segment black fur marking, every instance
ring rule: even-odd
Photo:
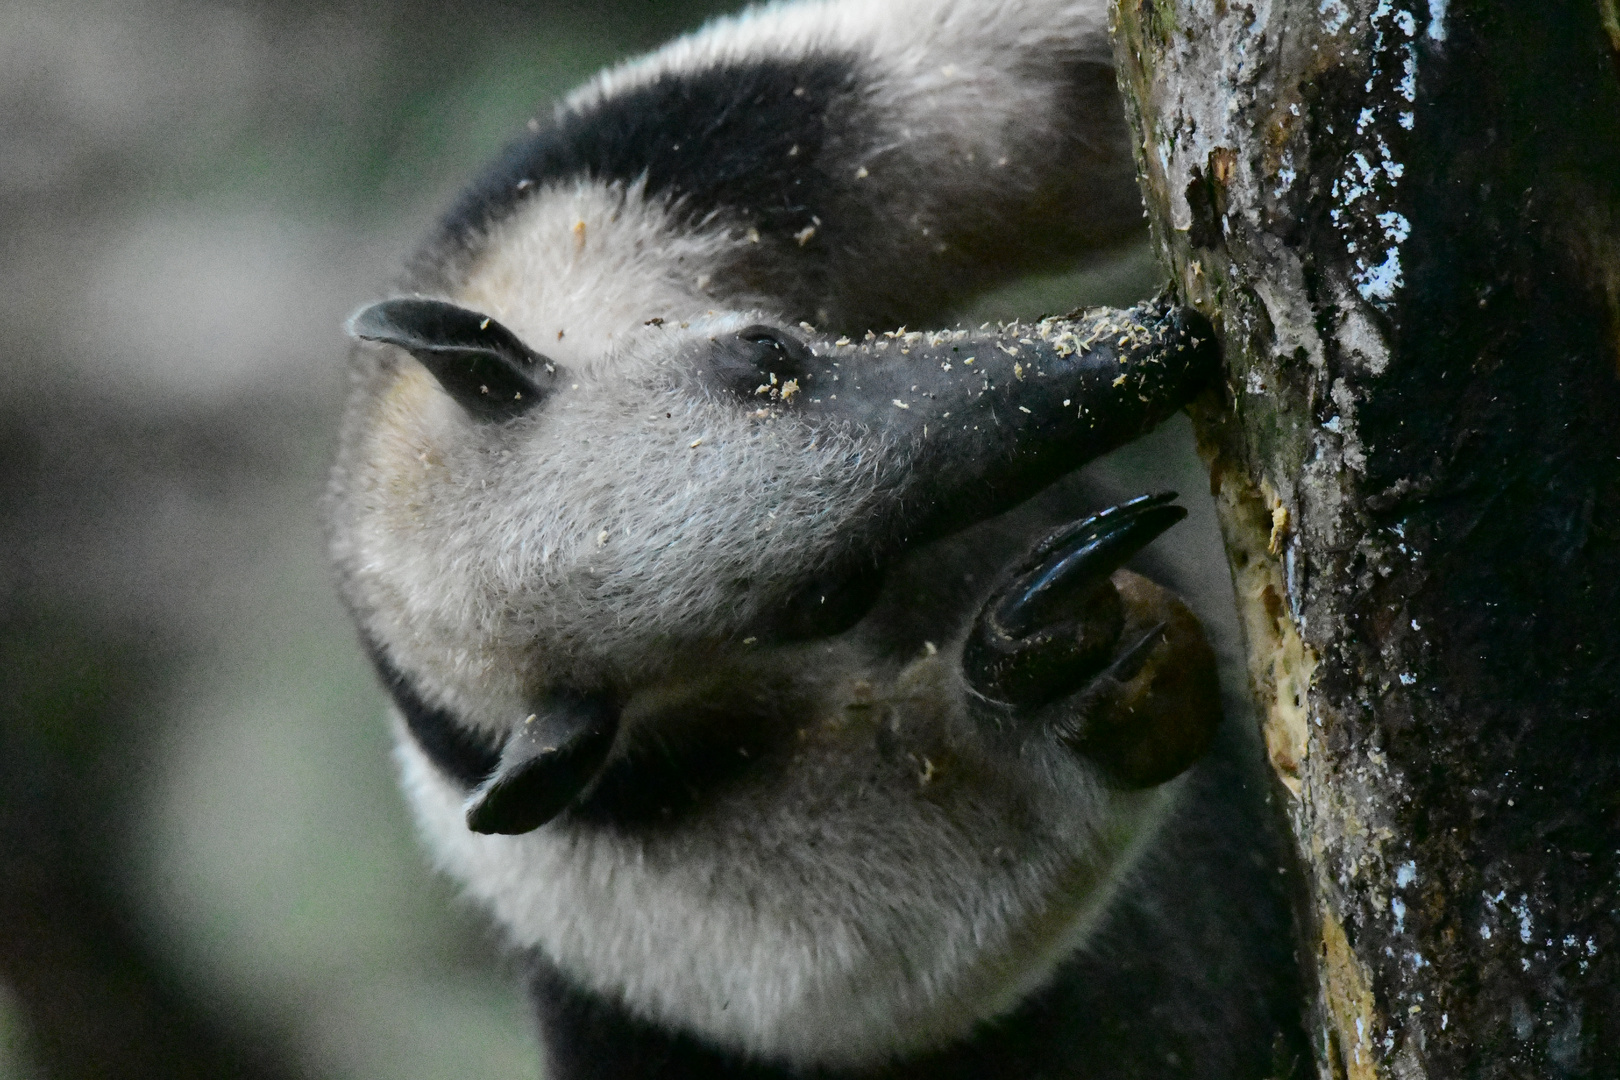
[[[812,581],[779,605],[753,632],[775,643],[812,640],[838,635],[856,625],[871,609],[878,599],[886,574],[886,566],[862,559],[842,573],[829,574]]]
[[[411,683],[384,655],[376,643],[367,638],[363,643],[381,681],[403,716],[410,733],[418,745],[439,770],[468,789],[474,788],[493,772],[499,762],[499,751],[479,740],[459,724],[451,712],[424,702]]]
[[[607,764],[584,795],[565,811],[573,822],[615,830],[644,831],[676,828],[726,796],[748,773],[783,753],[781,725],[772,725],[768,701],[733,700],[725,707],[695,707],[659,718],[660,736],[643,740]]]
[[[791,237],[816,224],[835,188],[821,161],[829,133],[839,130],[843,105],[852,104],[857,68],[853,58],[826,55],[796,60],[770,59],[724,65],[695,72],[669,73],[575,112],[562,112],[535,134],[510,146],[493,167],[467,190],[440,225],[441,244],[466,251],[490,225],[511,214],[526,196],[556,181],[579,178],[630,183],[645,176],[647,193],[678,199],[686,218],[697,221],[716,211],[729,211],[764,234]]]

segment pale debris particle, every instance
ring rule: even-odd
[[[747,229],[745,236],[748,242],[756,244],[761,243],[761,237],[757,228],[751,227]]]
[[[1013,371],[1015,378],[1021,381],[1024,379],[1024,368],[1022,364],[1016,361],[1013,366]]]
[[[791,399],[800,389],[797,379],[789,379],[783,385],[780,392],[781,399],[786,401]]]
[[[865,179],[870,175],[868,170],[863,166],[857,168],[855,175],[855,179]]]
[[[576,222],[572,229],[574,244],[574,250],[576,255],[583,251],[586,241],[586,237],[587,227],[585,221],[581,220]]]
[[[897,407],[903,409],[910,409],[909,405],[899,399],[893,399],[892,404]]]
[[[805,246],[815,235],[817,230],[815,226],[811,225],[806,227],[795,234],[794,238],[799,246]]]
[[[841,336],[834,342],[835,346],[844,347],[851,345],[850,339],[846,336]]]
[[[697,449],[703,442],[702,436],[690,442],[689,449]]]
[[[1289,512],[1286,506],[1280,503],[1272,509],[1272,523],[1268,546],[1269,554],[1276,555],[1281,553],[1282,543],[1287,534],[1289,522]]]
[[[1031,410],[1021,405],[1017,407],[1020,411],[1026,414],[1031,414]]]
[[[1127,374],[1123,373],[1114,380],[1111,385],[1116,388],[1121,386],[1127,381]]]

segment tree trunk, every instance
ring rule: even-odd
[[[1228,362],[1225,390],[1196,407],[1195,421],[1221,514],[1266,741],[1304,869],[1303,936],[1319,994],[1309,1018],[1322,1077],[1620,1076],[1620,449],[1620,22],[1614,0],[1116,0],[1117,49],[1154,236],[1178,289],[1216,323]]]

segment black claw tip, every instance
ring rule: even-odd
[[[1138,674],[1155,647],[1163,639],[1167,626],[1166,622],[1159,622],[1143,635],[1137,642],[1122,653],[1109,667],[1105,674],[1116,682],[1123,683],[1130,681]]]
[[[1163,493],[1126,502],[1062,530],[1041,544],[1026,565],[1034,562],[1034,568],[1023,573],[995,606],[994,617],[1009,637],[1024,637],[1035,627],[1056,620],[1074,599],[1096,589],[1129,558],[1187,515],[1185,509],[1170,502],[1176,494]]]
[[[601,697],[555,698],[546,709],[520,720],[511,731],[494,772],[469,796],[466,806],[466,821],[471,831],[487,834],[522,834],[540,827],[567,808],[599,772],[617,731],[617,711]]]

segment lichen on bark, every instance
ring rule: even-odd
[[[1307,947],[1319,991],[1311,1012],[1322,1076],[1620,1076],[1620,664],[1620,192],[1620,93],[1612,0],[1541,5],[1447,0],[1115,0],[1116,51],[1154,236],[1178,290],[1215,321],[1228,361],[1226,384],[1193,410],[1227,541],[1260,716],[1305,872]]]

